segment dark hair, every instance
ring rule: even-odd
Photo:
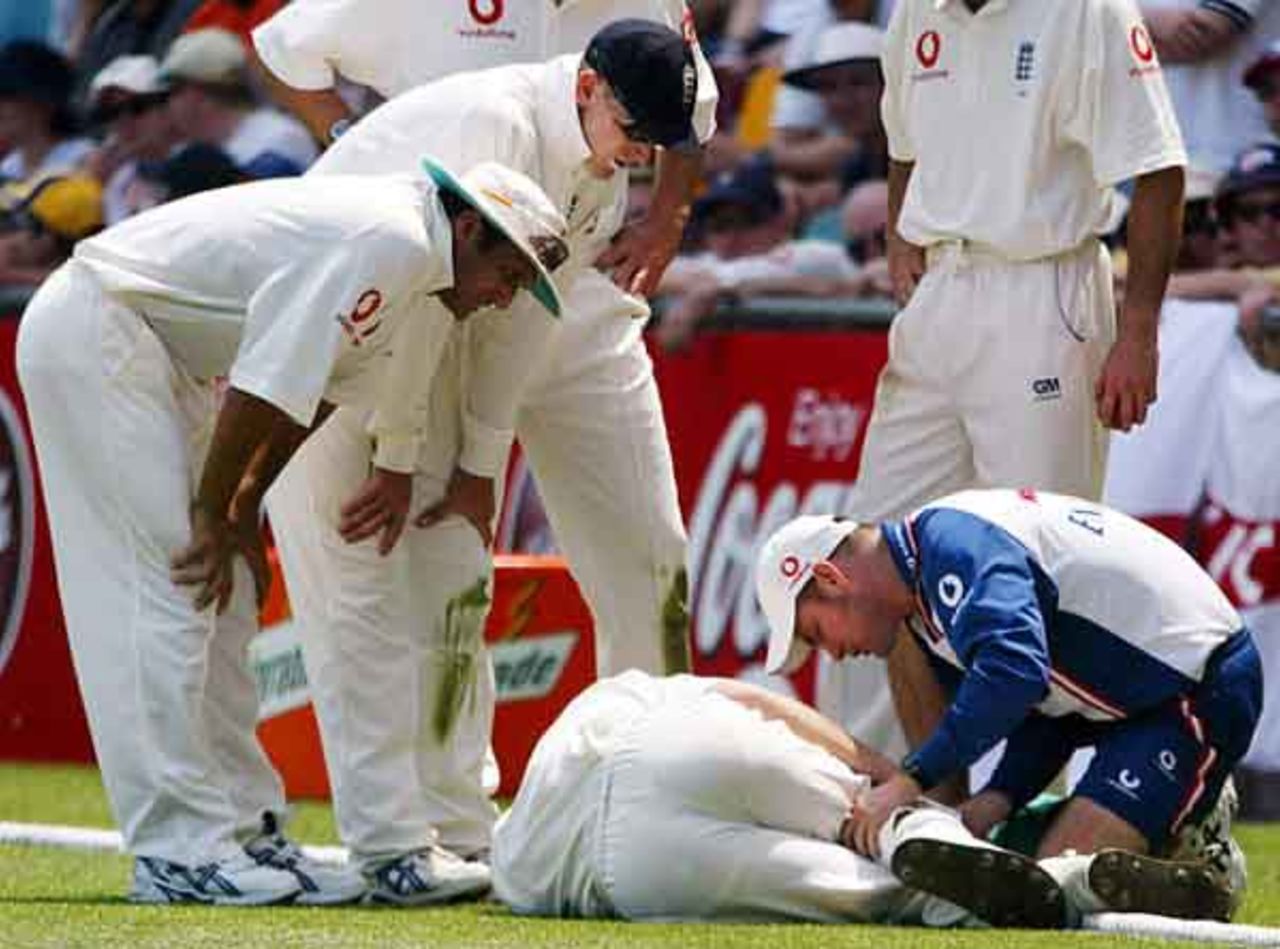
[[[442,188],[437,191],[438,196],[447,216],[452,223],[460,213],[468,211],[476,213],[482,224],[478,247],[479,251],[486,252],[503,243],[511,243],[506,236],[500,231],[471,204],[454,192]]]
[[[71,98],[74,82],[74,73],[68,60],[54,49],[43,43],[24,40],[12,41],[0,50],[0,96],[19,98],[41,103],[51,110],[50,128],[56,135],[69,135],[77,130],[76,116],[71,108]]]

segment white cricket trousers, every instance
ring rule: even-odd
[[[605,754],[603,782],[556,782],[557,759],[536,759],[545,772],[528,778],[564,797],[516,801],[549,813],[559,806],[596,810],[593,841],[564,841],[567,858],[587,861],[585,878],[593,881],[593,905],[575,907],[578,913],[642,920],[697,920],[851,922],[923,922],[950,926],[966,916],[956,907],[906,888],[890,871],[835,842],[853,801],[870,783],[826,751],[796,736],[788,727],[710,689],[647,714]],[[526,849],[519,838],[521,830],[538,832],[538,815],[513,813],[500,830],[494,865],[496,891],[529,892],[520,879],[546,880],[552,871],[542,866],[521,866],[523,852],[547,853],[545,841]],[[546,914],[561,911],[549,893],[539,909]],[[561,881],[584,877],[568,866],[555,875]],[[594,800],[584,800],[582,788],[592,788]]]
[[[246,655],[247,643],[257,629],[252,580],[243,561],[237,563],[234,597],[223,615],[193,609],[190,592],[169,581],[169,557],[189,543],[189,506],[212,429],[216,403],[212,387],[198,383],[175,365],[142,317],[106,294],[87,268],[73,259],[47,279],[25,310],[17,342],[18,371],[31,422],[49,521],[60,593],[76,672],[106,790],[129,853],[196,865],[235,854],[240,839],[257,831],[264,811],[283,812],[283,787],[256,739],[257,698]]]
[[[301,625],[304,655],[329,767],[339,831],[355,856],[367,861],[419,848],[434,840],[465,856],[488,848],[496,812],[480,780],[496,702],[491,659],[482,637],[488,607],[471,602],[491,581],[491,560],[474,528],[456,518],[425,531],[411,526],[389,557],[379,557],[372,542],[348,546],[336,532],[339,506],[371,471],[372,449],[361,413],[339,409],[302,447],[269,495],[268,505],[295,618]],[[664,614],[682,616],[683,602],[670,609],[684,573],[685,543],[664,419],[649,358],[630,304],[600,273],[590,271],[576,279],[567,297],[565,321],[531,380],[517,418],[517,434],[537,479],[553,528],[594,616],[599,675],[636,667],[659,674],[666,669]],[[454,333],[433,383],[429,425],[414,485],[413,512],[442,498],[459,451],[464,376],[462,333]],[[682,649],[687,639],[681,622],[678,637]]]
[[[874,523],[903,516],[923,504],[950,493],[969,488],[1030,487],[1093,499],[1101,496],[1109,435],[1097,418],[1093,387],[1116,334],[1110,254],[1092,239],[1069,253],[1038,261],[1015,263],[949,243],[929,249],[927,270],[907,306],[894,318],[889,337],[889,360],[880,375],[849,513],[860,521]],[[884,663],[849,660],[838,663],[820,658],[817,707],[887,754],[906,749],[890,697]]]

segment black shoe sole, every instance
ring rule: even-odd
[[[1052,877],[1033,860],[1016,853],[927,839],[916,839],[904,843],[894,852],[891,870],[904,884],[954,903],[994,927],[1045,929],[1062,928],[1066,921],[1066,903],[1062,889]]]
[[[1116,850],[1103,850],[1096,855],[1089,867],[1088,880],[1090,888],[1111,909],[1118,912],[1147,913],[1185,919],[1211,919],[1225,921],[1229,919],[1231,896],[1206,868],[1188,863],[1178,863]]]

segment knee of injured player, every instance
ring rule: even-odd
[[[837,550],[830,559],[815,563],[812,576],[797,597],[794,636],[811,647],[822,650],[837,660],[868,655],[887,657],[897,638],[901,616],[876,591],[857,563]]]

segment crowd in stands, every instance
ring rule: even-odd
[[[34,287],[68,255],[76,240],[159,203],[207,189],[255,179],[302,173],[319,152],[303,124],[267,103],[254,66],[248,31],[283,5],[283,0],[25,0],[0,14],[0,288]]]
[[[99,214],[67,213],[78,227],[108,226],[159,201],[243,180],[301,173],[318,151],[303,125],[268,103],[255,64],[248,33],[286,0],[29,0],[0,14],[0,176],[8,232],[0,246],[0,284],[36,283],[83,232],[50,222],[47,208],[99,195]],[[685,251],[661,287],[666,317],[660,344],[678,349],[712,321],[722,302],[757,295],[888,296],[883,234],[887,145],[878,112],[883,85],[878,59],[893,0],[693,0],[691,7],[722,92],[718,132],[707,151],[705,191],[694,210]],[[1252,18],[1234,4],[1199,4],[1177,0],[1141,0],[1142,9],[1163,63],[1192,161],[1187,194],[1186,240],[1173,296],[1239,299],[1259,313],[1274,297],[1280,200],[1262,144],[1276,142],[1280,123],[1280,8],[1267,4]],[[49,178],[74,179],[77,187],[38,192]],[[13,235],[35,227],[43,242]]]

